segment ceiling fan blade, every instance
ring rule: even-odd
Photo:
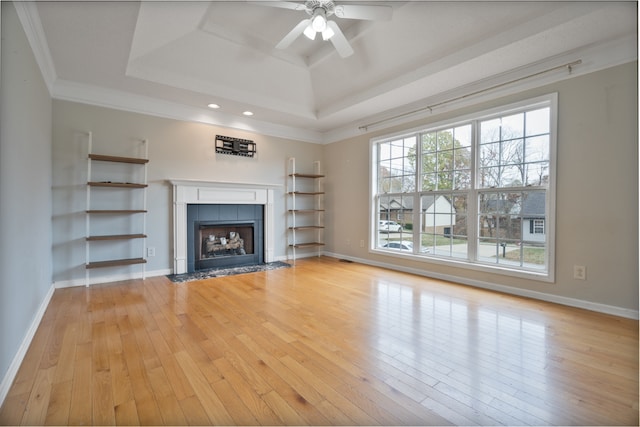
[[[304,4],[292,2],[284,1],[272,1],[266,0],[264,1],[249,1],[248,3],[250,4],[262,6],[281,8],[293,10],[304,10],[306,9]]]
[[[344,58],[351,56],[354,52],[351,46],[346,38],[335,21],[328,21],[327,24],[330,29],[334,31],[334,35],[329,39],[332,43],[340,56]]]
[[[391,19],[393,11],[392,7],[388,6],[352,5],[337,5],[333,13],[340,18],[366,20],[380,20],[387,21]]]
[[[275,46],[278,49],[285,49],[290,46],[293,41],[302,34],[309,25],[311,23],[311,19],[305,19],[300,22]]]

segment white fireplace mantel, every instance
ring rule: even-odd
[[[173,187],[174,216],[173,220],[174,242],[174,274],[187,273],[187,204],[251,204],[264,206],[264,258],[266,263],[275,261],[274,246],[274,190],[282,185],[215,181],[179,180],[169,180]]]

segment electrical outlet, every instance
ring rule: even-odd
[[[346,246],[351,246],[351,244],[350,239],[347,239],[345,240]]]
[[[574,279],[579,280],[586,280],[586,266],[574,265],[573,270],[573,275]]]
[[[148,247],[147,250],[147,256],[150,257],[154,257],[156,255],[155,251],[155,247]]]
[[[360,247],[363,248],[365,247],[365,240],[360,240]]]

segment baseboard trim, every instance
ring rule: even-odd
[[[510,287],[472,279],[426,271],[418,269],[400,266],[392,264],[373,261],[356,257],[332,253],[325,253],[326,256],[352,261],[364,264],[418,275],[431,278],[438,279],[475,287],[539,300],[563,305],[637,320],[640,319],[640,311],[577,299],[524,289]]]
[[[0,384],[0,407],[3,405],[6,398],[21,365],[32,341],[49,304],[56,288],[52,285],[49,289],[46,295],[35,315],[33,320],[24,338],[5,375]]]

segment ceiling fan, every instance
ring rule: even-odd
[[[346,58],[355,52],[335,21],[327,19],[333,15],[339,18],[363,20],[391,20],[392,8],[388,6],[376,5],[336,5],[333,0],[307,0],[304,4],[286,1],[255,1],[250,3],[266,6],[281,8],[299,11],[304,10],[310,17],[301,21],[276,45],[276,49],[285,49],[302,34],[313,40],[318,32],[322,35],[323,40],[330,40],[340,56]]]

